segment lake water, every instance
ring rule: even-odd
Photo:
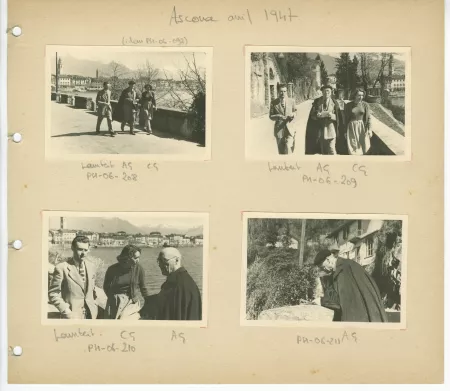
[[[141,252],[140,263],[143,267],[146,273],[146,285],[150,294],[155,294],[159,293],[161,286],[166,279],[161,273],[156,261],[161,248],[141,248]],[[195,281],[201,293],[202,292],[203,272],[203,247],[183,247],[178,249],[182,255],[182,264]],[[103,287],[104,277],[107,268],[111,265],[117,262],[116,258],[120,253],[123,248],[91,248],[89,255],[100,258],[104,263],[97,272],[96,286]],[[65,258],[73,255],[70,249],[66,249],[62,254]]]

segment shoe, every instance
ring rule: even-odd
[[[110,131],[110,133],[111,137],[115,137],[116,135],[117,134],[113,131]]]
[[[149,130],[145,132],[149,135],[153,134],[152,133],[152,132],[153,131]]]
[[[132,135],[136,135],[136,133],[132,130],[130,130],[130,134]]]
[[[100,130],[96,130],[96,133],[99,134],[100,132]]]

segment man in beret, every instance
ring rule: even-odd
[[[315,257],[314,264],[319,267],[322,276],[330,276],[332,280],[332,284],[337,296],[338,308],[332,308],[336,311],[340,312],[340,318],[335,317],[334,320],[339,320],[343,322],[387,322],[387,316],[384,309],[379,289],[370,275],[365,271],[363,267],[353,260],[340,258],[329,250],[321,250]]]
[[[341,112],[338,102],[332,96],[333,87],[329,85],[325,85],[321,88],[322,92],[322,96],[314,100],[309,116],[307,124],[305,140],[305,154],[313,154],[336,155],[336,141],[339,136],[339,132],[341,124]]]
[[[129,87],[122,91],[122,92],[117,105],[117,109],[119,112],[117,117],[121,119],[121,130],[125,132],[125,126],[127,123],[130,127],[130,134],[135,135],[134,128],[135,115],[137,110],[137,102],[138,98],[137,93],[135,89],[135,83],[132,79],[129,83]]]

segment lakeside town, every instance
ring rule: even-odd
[[[203,246],[203,235],[197,235],[193,236],[173,233],[165,235],[160,232],[151,232],[148,234],[129,234],[123,231],[113,232],[105,232],[103,233],[71,229],[50,229],[48,233],[48,242],[51,247],[69,246],[75,237],[82,235],[88,237],[93,247],[122,247],[128,244],[131,244],[142,247],[151,247],[155,248],[167,246],[174,247],[184,247]]]

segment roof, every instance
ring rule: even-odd
[[[329,238],[333,237],[335,234],[339,232],[344,228],[349,225],[356,220],[347,220],[346,222],[340,225],[332,231],[329,233],[328,233],[326,237]]]

